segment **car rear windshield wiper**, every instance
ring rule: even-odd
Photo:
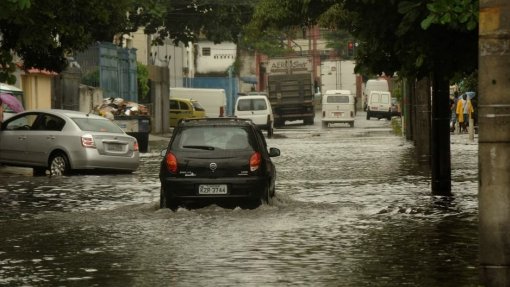
[[[186,145],[182,147],[185,148],[196,149],[209,150],[214,150],[215,148],[211,146],[197,145]]]

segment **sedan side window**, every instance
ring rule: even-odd
[[[31,130],[34,123],[38,115],[34,114],[30,114],[13,120],[7,123],[5,127],[5,130]]]

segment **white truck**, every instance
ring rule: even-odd
[[[304,125],[313,125],[314,121],[315,113],[314,90],[313,86],[311,58],[307,57],[291,57],[287,58],[270,58],[267,67],[267,92],[268,98],[272,106],[275,126],[283,126],[286,121],[303,120]]]
[[[226,112],[227,100],[226,94],[224,89],[195,88],[171,87],[170,90],[170,98],[177,98],[192,99],[198,101],[201,106],[205,109],[205,113],[206,117],[224,117]]]

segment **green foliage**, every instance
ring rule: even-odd
[[[431,72],[440,70],[446,77],[451,77],[458,71],[473,71],[477,66],[477,15],[478,0],[398,0],[386,1],[364,0],[345,0],[340,2],[331,0],[314,1],[308,0],[261,0],[256,10],[252,24],[263,33],[268,27],[281,30],[291,27],[319,23],[326,27],[346,30],[355,38],[358,44],[356,54],[357,67],[356,72],[364,74],[380,74],[393,75],[397,70],[401,76],[421,77],[430,75]]]
[[[351,42],[355,43],[355,39],[345,30],[339,29],[325,34],[325,38],[327,41],[326,47],[334,50],[336,54],[340,56],[344,59],[350,59],[353,57],[348,55],[347,51],[348,47],[348,43]]]
[[[478,22],[479,9],[478,1],[466,0],[459,0],[455,1],[447,0],[436,0],[426,5],[430,13],[421,23],[421,27],[425,30],[429,28],[433,24],[438,24],[447,26],[454,29],[461,30],[466,29],[469,31],[473,30],[477,28]]]
[[[143,63],[137,62],[137,73],[138,91],[138,95],[140,100],[146,102],[148,99],[148,95],[150,87],[149,86],[149,73],[146,65],[141,64]]]
[[[95,41],[112,41],[115,34],[124,31],[127,25],[126,13],[133,4],[132,0],[107,1],[99,0],[39,0],[35,1],[23,0],[5,0],[0,2],[0,35],[2,39],[0,43],[0,81],[7,81],[12,83],[15,79],[11,76],[14,69],[13,57],[7,56],[13,52],[20,58],[24,67],[31,67],[60,72],[67,66],[66,56],[75,51],[82,51]]]
[[[100,76],[99,69],[96,69],[92,71],[83,76],[81,80],[82,84],[94,87],[99,87]]]
[[[176,43],[181,42],[186,45],[190,42],[195,42],[199,37],[203,36],[216,43],[227,41],[237,42],[238,35],[241,34],[244,25],[249,22],[256,2],[258,0],[243,0],[239,1],[221,0],[196,0],[191,2],[187,1],[140,0],[137,0],[137,4],[129,14],[129,18],[133,26],[131,27],[133,31],[139,26],[144,26],[146,34],[154,34],[159,36],[154,40],[157,43],[162,43],[164,39],[171,38]]]

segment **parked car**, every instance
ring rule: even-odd
[[[170,127],[175,127],[179,120],[189,118],[198,118],[205,117],[206,113],[205,110],[198,101],[190,99],[178,98],[171,98],[170,101],[169,119],[169,123]]]
[[[267,131],[267,136],[272,138],[274,130],[274,124],[272,108],[270,102],[265,94],[250,94],[243,96],[239,96],[236,101],[234,113],[234,117],[245,118],[250,119],[260,128]]]
[[[350,125],[350,127],[354,127],[355,117],[356,112],[355,103],[355,98],[349,90],[328,90],[323,97],[322,102],[322,126],[327,127],[331,123],[346,123]]]
[[[252,208],[259,206],[262,202],[271,203],[275,190],[276,169],[270,157],[280,156],[280,150],[276,148],[267,148],[267,144],[261,130],[249,119],[229,118],[209,118],[184,120],[175,128],[167,148],[162,153],[163,158],[161,164],[159,177],[161,185],[160,200],[160,207],[175,210],[180,206],[188,207],[194,205],[200,206],[215,203],[220,205],[237,206]]]
[[[26,111],[15,115],[2,123],[0,130],[0,164],[25,167],[32,167],[35,175],[45,175],[48,169],[52,176],[70,174],[76,170],[105,170],[131,172],[137,170],[139,163],[139,151],[138,144],[135,138],[127,134],[117,125],[110,120],[98,115],[66,110],[49,109]]]
[[[371,117],[375,117],[379,119],[384,118],[390,120],[392,116],[391,103],[391,93],[386,91],[371,91],[368,97],[368,104],[366,112],[366,118],[368,121]]]

